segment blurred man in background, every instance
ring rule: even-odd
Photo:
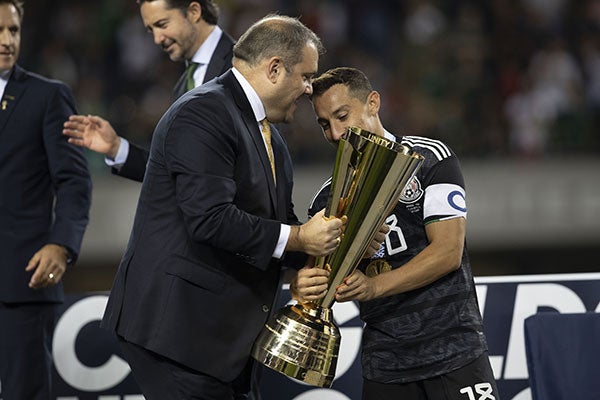
[[[355,126],[410,147],[425,158],[424,164],[406,187],[393,211],[386,220],[390,230],[380,252],[364,263],[337,288],[336,302],[359,300],[361,318],[365,323],[362,344],[363,400],[460,400],[466,398],[498,399],[498,393],[488,357],[487,348],[469,260],[465,246],[466,217],[465,186],[457,156],[442,142],[418,136],[394,136],[383,127],[379,117],[380,98],[363,72],[352,68],[336,68],[326,72],[313,81],[312,101],[317,118],[328,142],[336,144],[349,126]],[[291,285],[292,297],[300,301],[315,300],[323,296],[327,287],[328,271],[320,268],[302,268]],[[316,196],[309,211],[311,215],[327,204],[330,180]]]
[[[142,20],[148,31],[153,34],[154,42],[167,53],[172,61],[181,61],[186,63],[186,69],[174,88],[173,99],[175,100],[189,90],[223,73],[231,67],[232,51],[234,40],[217,26],[219,10],[212,0],[138,0]],[[97,116],[73,115],[64,125],[63,133],[69,137],[69,142],[105,155],[105,160],[115,174],[142,182],[148,159],[148,151],[129,142],[117,134],[109,122]]]
[[[16,64],[20,49],[21,27],[24,11],[22,2],[17,0],[0,0],[0,268],[2,275],[0,279],[0,376],[3,400],[49,400],[51,396],[52,339],[58,306],[64,296],[61,279],[67,268],[77,258],[88,219],[91,197],[91,183],[83,150],[70,145],[61,133],[63,123],[68,116],[76,112],[74,99],[69,88],[62,82],[50,80],[27,71]]]

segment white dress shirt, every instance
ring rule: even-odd
[[[7,70],[7,71],[0,72],[0,100],[3,96],[4,94],[4,91],[8,83],[8,78],[9,80],[11,70]]]

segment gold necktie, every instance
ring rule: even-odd
[[[263,134],[267,147],[267,151],[271,167],[274,180],[276,179],[275,167],[274,156],[272,147],[271,142],[271,133],[270,126],[266,118],[260,121],[262,134]]]

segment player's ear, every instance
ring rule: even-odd
[[[368,94],[367,99],[367,104],[366,102],[370,115],[374,115],[378,114],[380,107],[380,96],[378,92],[377,91],[373,91]]]

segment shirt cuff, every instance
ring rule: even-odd
[[[290,234],[291,228],[290,226],[285,224],[281,224],[280,233],[278,241],[274,252],[272,257],[280,260],[283,255]]]
[[[116,156],[114,160],[109,158],[110,157],[105,157],[105,163],[109,166],[118,169],[120,169],[127,159],[129,151],[129,142],[125,139],[121,137],[119,149]]]

